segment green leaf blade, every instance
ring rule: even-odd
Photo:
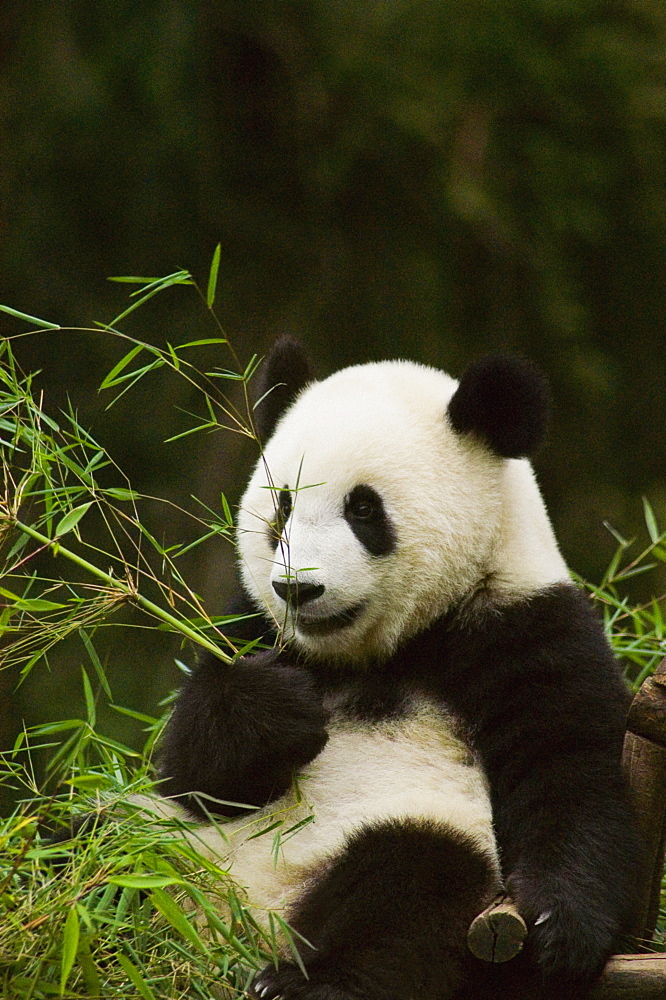
[[[57,330],[61,329],[60,325],[52,323],[14,309],[0,303],[0,311],[1,311],[13,317],[35,325],[40,329]]]
[[[120,952],[117,957],[119,963],[137,991],[146,1000],[157,1000],[156,996],[147,983],[136,966],[131,961],[128,957]]]
[[[57,525],[55,531],[55,536],[60,537],[72,531],[83,517],[92,505],[92,502],[88,502],[73,509],[64,516]]]
[[[645,521],[652,544],[656,544],[662,539],[662,534],[659,529],[653,509],[647,498],[643,497],[642,499],[644,511],[644,517]]]
[[[163,888],[175,885],[183,885],[183,880],[176,877],[163,876],[137,873],[138,874],[132,874],[112,876],[108,880],[109,884],[122,887],[138,889],[142,890]]]
[[[63,947],[61,961],[60,996],[64,995],[65,987],[75,961],[79,942],[80,930],[78,913],[75,906],[72,906],[68,913],[65,923],[63,938]]]
[[[208,950],[194,927],[176,901],[160,888],[156,888],[150,895],[151,901],[155,907],[180,934],[186,940],[196,948],[204,953],[208,953]]]
[[[88,675],[84,667],[81,667],[82,675],[82,679],[87,712],[87,722],[93,730],[96,723],[96,709],[94,696]]]
[[[219,242],[215,249],[211,263],[207,288],[206,302],[208,309],[212,308],[215,300],[221,251],[221,245]]]
[[[103,380],[99,387],[100,391],[111,387],[117,383],[117,377],[143,349],[143,345],[139,344],[134,347],[128,352],[121,359],[112,369]]]

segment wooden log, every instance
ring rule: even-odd
[[[653,676],[645,680],[633,700],[628,714],[627,729],[632,732],[652,741],[658,745],[666,747],[666,657],[658,666]]]
[[[651,941],[658,914],[666,844],[666,658],[659,666],[653,677],[646,680],[632,702],[628,719],[628,727],[624,743],[623,764],[642,841],[641,864],[637,894],[640,905],[631,934],[644,943]]]
[[[600,979],[589,994],[589,1000],[664,1000],[666,996],[666,954],[618,955],[609,960]]]
[[[475,957],[488,962],[505,962],[516,956],[522,949],[527,933],[527,925],[507,895],[501,893],[483,912],[476,917],[470,926],[467,938],[469,949]]]
[[[630,930],[632,936],[643,942],[649,942],[652,938],[659,910],[661,883],[664,865],[664,851],[666,840],[666,749],[641,736],[627,731],[624,744],[623,765],[628,779],[632,801],[642,841],[637,890],[638,908],[634,924]]]

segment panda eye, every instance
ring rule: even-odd
[[[388,555],[395,550],[397,542],[395,529],[385,509],[382,497],[374,488],[367,484],[357,484],[345,498],[344,511],[345,518],[355,536],[366,549],[370,555],[379,557]]]
[[[357,486],[346,499],[345,508],[345,513],[347,517],[351,517],[356,521],[369,521],[382,512],[381,501],[375,492],[370,487],[362,486]]]
[[[371,503],[367,502],[362,502],[350,505],[349,512],[356,520],[367,520],[371,518],[375,512],[375,509]]]
[[[291,515],[292,509],[292,501],[290,492],[285,488],[280,492],[278,500],[277,511],[278,518],[282,523],[284,525]]]
[[[273,519],[267,526],[267,537],[272,548],[275,549],[281,540],[286,525],[292,513],[292,499],[291,494],[287,486],[284,486],[275,497],[275,491],[273,491],[273,498],[275,505],[275,511]]]

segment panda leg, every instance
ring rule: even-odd
[[[486,906],[497,890],[497,876],[490,861],[462,836],[434,823],[392,821],[363,830],[350,838],[343,853],[309,886],[288,918],[291,925],[311,946],[297,940],[307,979],[295,962],[267,968],[254,980],[252,996],[266,1000],[393,1000],[415,996],[422,1000],[447,1000],[456,996],[462,985],[472,977],[475,961],[467,950],[466,937],[470,921]]]

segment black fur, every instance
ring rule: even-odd
[[[255,407],[255,423],[260,439],[265,442],[271,436],[279,418],[300,392],[314,377],[307,356],[300,343],[291,337],[283,336],[277,340],[260,368],[255,388],[257,403]]]
[[[390,554],[396,548],[396,536],[394,527],[387,515],[380,495],[370,485],[360,484],[355,486],[346,498],[344,512],[345,517],[355,535],[371,555],[382,556]]]
[[[516,458],[534,455],[544,440],[550,408],[550,394],[546,380],[537,366],[528,360],[512,356],[493,355],[482,358],[473,364],[462,374],[458,388],[449,403],[448,412],[452,427],[459,433],[472,433],[480,437],[501,457]]]
[[[553,991],[583,990],[597,974],[629,921],[638,850],[619,766],[628,696],[599,624],[582,593],[564,583],[512,606],[496,607],[477,597],[477,604],[443,618],[401,648],[389,661],[363,672],[274,658],[265,654],[230,667],[206,661],[182,691],[167,736],[161,774],[171,776],[165,791],[181,794],[196,788],[220,799],[261,805],[285,791],[291,773],[313,758],[325,744],[324,694],[334,691],[346,712],[368,722],[404,712],[409,694],[420,694],[450,708],[467,728],[488,776],[498,840],[507,885],[530,928],[525,955],[508,975],[544,976]],[[311,976],[324,976],[319,992],[279,984],[285,1000],[411,995],[400,979],[391,992],[360,992],[354,977],[362,973],[383,984],[392,940],[391,920],[400,921],[398,903],[389,892],[383,907],[361,909],[369,924],[367,936],[386,934],[386,948],[377,950],[375,967],[367,954],[362,970],[341,966],[335,984],[332,979],[333,958],[311,959]],[[341,857],[314,899],[342,897],[356,870]],[[409,923],[410,944],[416,957],[433,951],[431,915],[421,929]],[[419,894],[431,875],[421,869],[421,855],[402,855]],[[346,944],[340,926],[334,954],[354,956],[360,923],[353,921]],[[319,918],[302,916],[305,933],[329,934],[323,915],[321,929],[309,926]],[[321,912],[310,907],[306,895],[300,915]],[[366,852],[364,864],[374,871],[371,853]],[[534,921],[547,912],[550,918],[536,925]]]
[[[166,796],[179,798],[192,813],[203,818],[206,810],[231,816],[243,811],[242,806],[259,806],[282,795],[290,785],[294,771],[313,760],[327,743],[326,715],[312,677],[302,669],[284,664],[275,652],[266,650],[228,667],[210,653],[182,689],[166,733],[162,751],[160,772],[163,780],[159,790]]]
[[[273,589],[278,596],[293,608],[299,608],[313,600],[317,599],[323,595],[326,589],[324,585],[307,583],[308,582],[300,583],[296,580],[285,580],[281,581],[274,581],[272,584]]]
[[[494,898],[494,881],[490,865],[481,858],[477,849],[435,823],[386,822],[352,835],[325,875],[306,891],[301,901],[289,916],[289,923],[309,944],[299,941],[300,957],[310,977],[306,980],[297,965],[289,963],[264,970],[254,983],[255,996],[268,987],[264,1000],[280,996],[295,1000],[346,998],[353,1000],[396,1000],[401,997],[434,1000],[455,995],[474,964],[465,944],[470,921]]]
[[[292,497],[288,486],[284,486],[274,497],[275,505],[275,512],[273,521],[266,528],[266,533],[269,544],[274,551],[277,550],[278,545],[283,534],[285,526],[291,515],[293,508]]]

